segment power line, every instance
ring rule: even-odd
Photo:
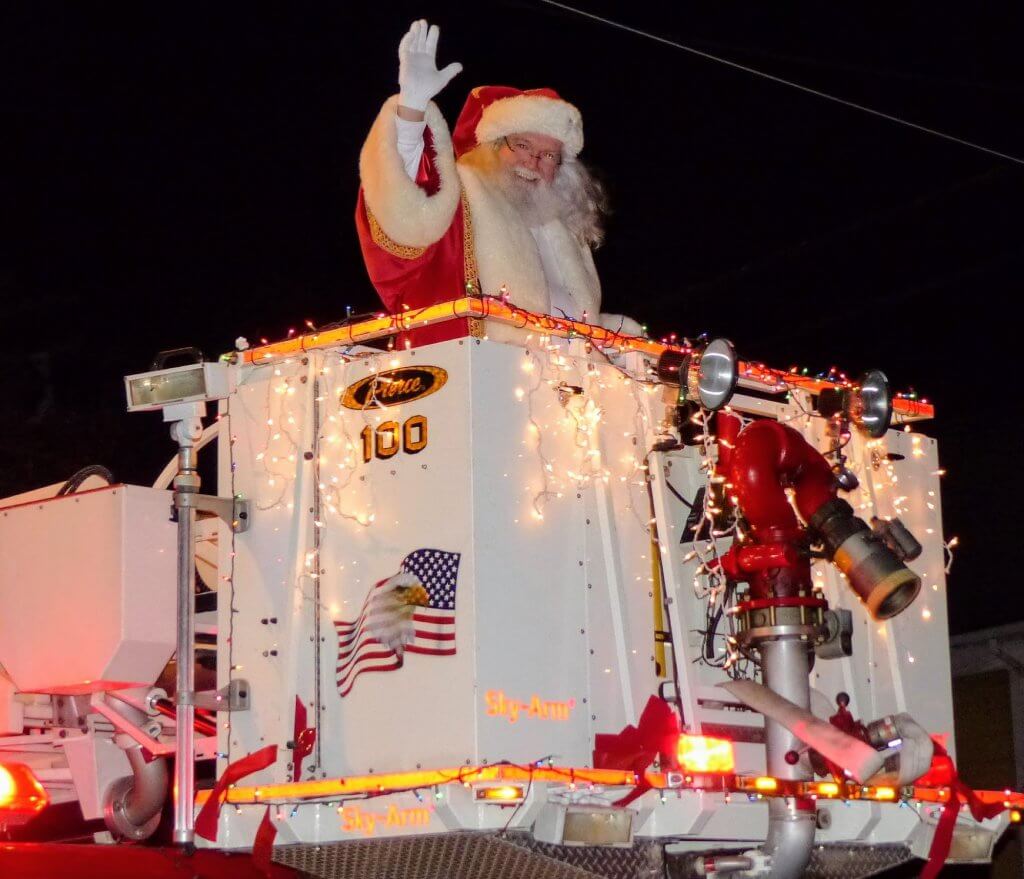
[[[555,0],[540,0],[540,2],[651,40],[762,78],[904,126],[1023,166],[1024,159],[949,134],[804,85],[710,53],[702,51],[670,39],[585,11]]]

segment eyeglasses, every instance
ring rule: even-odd
[[[539,163],[543,163],[557,167],[561,165],[562,161],[562,157],[559,152],[547,151],[535,152],[527,142],[520,140],[511,140],[506,136],[504,140],[505,145],[515,154],[523,158],[533,158]]]

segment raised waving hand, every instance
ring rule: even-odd
[[[454,61],[439,71],[436,59],[439,29],[436,25],[430,26],[426,20],[422,19],[414,22],[399,44],[399,65],[400,105],[412,110],[423,111],[427,105],[462,69],[462,65]]]

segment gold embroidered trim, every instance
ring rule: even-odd
[[[475,250],[471,213],[465,190],[461,191],[461,201],[463,212],[464,278],[466,295],[479,296],[481,292]]]
[[[372,240],[378,247],[395,256],[404,259],[415,259],[419,257],[426,251],[426,247],[413,247],[399,244],[391,239],[379,224],[372,212],[367,205],[366,212]]]

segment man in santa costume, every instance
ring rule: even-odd
[[[439,71],[436,60],[439,29],[422,20],[413,23],[399,45],[399,94],[387,100],[372,127],[360,156],[361,187],[355,217],[368,273],[389,312],[396,314],[469,295],[504,295],[510,303],[526,310],[600,325],[617,332],[639,334],[642,330],[633,319],[600,313],[601,289],[590,251],[602,241],[603,191],[577,158],[584,142],[580,112],[551,89],[522,90],[504,86],[483,86],[472,90],[451,134],[433,99],[462,68],[455,62]],[[415,345],[467,335],[468,322],[463,318],[414,331]]]

